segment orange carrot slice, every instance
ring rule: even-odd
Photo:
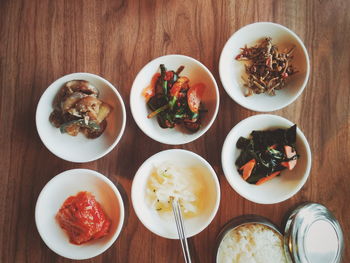
[[[186,77],[180,77],[174,84],[171,88],[170,91],[170,95],[174,97],[174,96],[177,97],[180,91],[185,88],[185,86],[189,81],[190,80]]]
[[[240,168],[239,169],[239,170],[243,170],[243,176],[242,176],[244,180],[247,180],[249,178],[256,163],[256,160],[254,159],[252,159],[249,161]]]
[[[281,165],[289,169],[290,170],[291,170],[295,167],[297,163],[297,159],[293,159],[295,160],[291,160],[287,162],[282,162]]]
[[[260,185],[266,182],[267,181],[271,180],[272,179],[281,173],[281,171],[276,171],[278,172],[275,172],[271,174],[266,177],[264,177],[257,181],[256,185]]]
[[[150,85],[146,87],[143,91],[143,95],[145,98],[147,102],[151,97],[153,97],[155,94],[155,86],[157,81],[160,76],[160,73],[155,73],[153,77],[152,78]]]

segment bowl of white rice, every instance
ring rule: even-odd
[[[218,244],[216,254],[216,263],[262,263],[266,262],[271,263],[286,263],[288,262],[285,256],[284,251],[283,235],[279,231],[270,221],[265,218],[255,215],[246,215],[235,218],[228,222],[219,235]]]

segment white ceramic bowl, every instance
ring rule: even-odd
[[[35,211],[35,220],[38,231],[41,237],[48,247],[56,253],[64,257],[72,259],[86,259],[94,257],[102,253],[111,246],[120,234],[124,221],[124,207],[122,198],[116,187],[108,178],[97,172],[86,169],[74,169],[60,173],[49,181],[43,189],[40,194],[37,201]],[[59,225],[55,218],[57,213],[64,202],[69,196],[73,196],[81,191],[87,191],[92,193],[101,205],[104,211],[112,221],[110,228],[110,233],[106,236],[100,239],[88,242],[81,245],[70,244],[68,236],[65,232]]]
[[[126,115],[124,103],[121,96],[113,85],[103,78],[93,74],[87,73],[73,73],[59,78],[48,87],[41,97],[38,104],[36,114],[36,125],[38,133],[43,143],[52,153],[61,158],[68,161],[82,163],[96,160],[102,157],[111,151],[115,147],[122,137],[125,128],[126,120]],[[105,102],[111,105],[113,109],[107,119],[107,128],[101,136],[95,139],[88,139],[81,133],[74,137],[67,134],[62,134],[59,129],[53,126],[49,121],[49,117],[53,109],[53,101],[56,95],[63,85],[70,80],[86,80],[93,84],[100,92],[100,99]]]
[[[300,156],[294,169],[290,171],[284,170],[281,175],[263,184],[258,186],[250,184],[243,180],[241,176],[238,172],[235,163],[241,151],[236,146],[237,141],[241,136],[247,138],[253,130],[264,130],[280,128],[288,128],[295,124],[290,121],[280,116],[265,114],[260,114],[245,119],[238,123],[229,133],[226,138],[223,146],[221,158],[222,160],[222,167],[227,180],[234,190],[243,197],[255,203],[270,204],[281,202],[291,197],[298,192],[305,183],[309,175],[312,161],[310,147],[304,135],[298,127],[297,134],[296,148],[297,152]]]
[[[201,176],[202,180],[201,181],[205,186],[207,202],[206,207],[199,215],[191,218],[185,218],[184,223],[187,236],[190,237],[199,233],[207,227],[213,219],[217,212],[220,201],[220,188],[216,173],[207,161],[198,155],[189,151],[176,149],[162,151],[156,154],[147,159],[138,170],[134,178],[132,185],[131,197],[133,206],[136,214],[145,227],[149,229],[152,232],[162,237],[172,239],[178,239],[178,235],[174,218],[171,213],[169,217],[163,217],[158,214],[158,212],[151,208],[146,199],[146,185],[152,170],[165,162],[173,164],[175,167],[190,168],[194,168],[198,171],[197,175]]]
[[[307,51],[303,43],[297,35],[289,29],[281,25],[268,22],[260,22],[247,25],[240,29],[231,36],[225,45],[222,51],[219,63],[219,70],[221,81],[227,93],[235,102],[248,109],[261,112],[267,112],[277,110],[287,106],[297,99],[306,86],[310,72],[310,64]],[[284,89],[276,91],[276,95],[272,96],[265,94],[255,94],[245,98],[245,88],[243,85],[242,75],[245,75],[245,63],[234,58],[240,53],[240,49],[247,45],[248,47],[256,44],[265,37],[271,37],[274,45],[275,43],[281,52],[286,48],[290,48],[295,45],[293,64],[298,72],[289,79]]]
[[[135,121],[141,130],[152,139],[165,144],[176,145],[188,143],[195,140],[201,136],[210,128],[216,117],[219,106],[219,95],[217,83],[209,70],[200,62],[190,57],[181,55],[166,55],[153,60],[143,67],[136,77],[132,86],[130,97],[130,105],[132,114]],[[159,126],[156,117],[148,120],[147,115],[151,112],[146,105],[146,101],[142,93],[145,88],[150,85],[151,80],[154,74],[158,72],[160,64],[164,64],[168,70],[176,70],[181,65],[185,66],[184,70],[182,71],[181,76],[187,76],[190,80],[190,85],[200,82],[204,83],[206,87],[202,100],[208,112],[203,116],[202,123],[200,130],[192,134],[184,132],[179,128],[169,129],[164,129]]]

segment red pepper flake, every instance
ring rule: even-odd
[[[243,56],[243,54],[240,54],[236,56],[235,59],[238,60],[242,58]]]
[[[56,218],[60,226],[65,230],[69,237],[70,242],[77,245],[85,243],[89,241],[101,238],[108,234],[111,223],[110,219],[106,215],[100,205],[92,194],[88,192],[80,192],[75,196],[71,196],[67,198],[58,212]]]
[[[284,72],[285,73],[281,73],[283,74],[281,75],[283,79],[285,79],[289,76],[288,73]]]
[[[168,81],[173,78],[173,72],[171,71],[167,71],[165,75],[164,80]]]

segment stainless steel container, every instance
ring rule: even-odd
[[[227,233],[241,226],[249,224],[262,224],[270,228],[283,237],[284,243],[284,251],[288,262],[293,263],[337,263],[341,262],[344,243],[342,230],[338,222],[329,210],[321,204],[313,203],[306,203],[296,208],[289,216],[285,225],[284,236],[281,232],[273,223],[266,218],[256,215],[245,215],[234,218],[225,225],[219,234],[215,254],[215,262],[218,262],[217,259],[219,248],[223,239]]]

